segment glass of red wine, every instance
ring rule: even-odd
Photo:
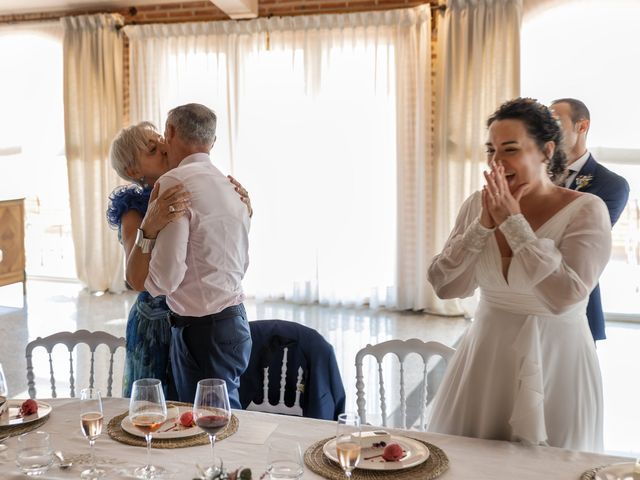
[[[212,458],[213,464],[206,471],[207,478],[217,476],[220,472],[221,468],[217,464],[214,453],[214,448],[217,434],[226,427],[231,417],[231,412],[226,382],[220,379],[203,379],[198,382],[193,408],[193,417],[197,425],[208,434],[211,445]]]
[[[152,437],[153,432],[157,431],[165,421],[167,417],[167,409],[162,387],[160,380],[147,378],[137,380],[133,383],[129,411],[129,417],[132,424],[145,435],[147,446],[147,464],[135,470],[134,474],[137,478],[150,479],[164,472],[162,467],[152,465],[150,462],[150,453]]]

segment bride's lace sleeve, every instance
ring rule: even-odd
[[[557,245],[553,240],[546,238],[538,238],[522,215],[511,216],[499,226],[513,251],[512,267],[515,261],[520,263],[530,284],[534,285],[534,293],[543,304],[554,314],[561,314],[588,296],[595,286],[610,257],[611,245],[611,226],[606,205],[597,197],[591,196],[576,210]]]
[[[472,295],[477,286],[475,275],[475,266],[479,254],[485,247],[494,230],[483,227],[478,220],[481,207],[480,193],[477,192],[466,200],[462,206],[457,218],[456,223],[441,253],[433,259],[428,271],[428,278],[440,298],[464,298]]]

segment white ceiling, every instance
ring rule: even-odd
[[[88,9],[92,10],[103,9],[117,9],[125,7],[155,4],[160,4],[175,3],[177,0],[0,0],[0,15],[66,11],[71,11]]]

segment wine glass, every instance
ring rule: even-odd
[[[225,381],[220,379],[203,379],[198,382],[195,399],[193,407],[193,417],[197,425],[208,434],[211,446],[212,460],[212,466],[205,471],[206,475],[212,477],[218,474],[221,470],[216,464],[214,449],[217,433],[227,425],[231,417],[231,413],[228,393]]]
[[[94,448],[95,441],[102,431],[103,423],[103,412],[101,394],[99,390],[92,388],[86,388],[81,390],[80,395],[80,407],[81,429],[83,434],[89,441],[91,456],[91,468],[84,470],[81,474],[81,479],[91,479],[103,477],[106,471],[96,468],[96,464]]]
[[[8,389],[6,381],[6,378],[3,371],[2,365],[0,362],[0,397],[5,397],[5,399],[8,395]]]
[[[0,364],[0,407],[5,407],[8,411],[8,405],[5,403],[7,402],[8,390],[6,379],[3,371],[2,364]],[[8,448],[3,442],[5,438],[5,436],[0,439],[0,453]],[[0,408],[0,414],[2,414],[4,410],[3,408]]]
[[[129,409],[129,417],[132,424],[142,432],[144,433],[147,445],[147,462],[145,466],[137,468],[134,473],[137,478],[141,478],[148,479],[153,478],[165,470],[161,467],[150,464],[150,454],[152,437],[152,433],[158,430],[165,421],[167,417],[167,409],[162,387],[160,380],[148,378],[137,380],[133,383]]]
[[[350,478],[353,470],[360,461],[361,453],[360,423],[360,419],[357,414],[347,413],[339,414],[337,426],[336,445],[336,451],[339,462],[345,474],[346,478]]]

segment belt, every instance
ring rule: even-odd
[[[172,328],[173,327],[187,327],[193,325],[209,325],[215,321],[222,320],[233,317],[242,316],[247,316],[243,305],[241,302],[241,304],[228,307],[220,312],[199,317],[177,315],[173,310],[168,316],[168,320]]]

